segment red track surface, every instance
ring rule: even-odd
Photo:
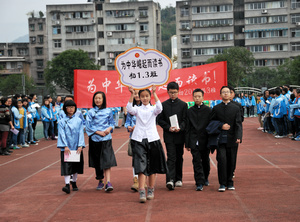
[[[244,139],[239,148],[235,184],[236,190],[223,193],[216,192],[219,186],[217,178],[216,161],[215,154],[211,155],[211,164],[210,185],[201,192],[195,192],[191,154],[185,151],[184,158],[184,166],[183,187],[169,192],[165,187],[165,175],[158,175],[155,193],[155,199],[144,204],[138,202],[138,193],[133,193],[130,189],[132,182],[131,158],[127,154],[128,134],[124,128],[116,129],[113,134],[113,145],[116,155],[118,166],[112,169],[112,183],[114,187],[114,192],[96,191],[97,182],[94,178],[94,169],[88,167],[88,147],[84,150],[85,160],[85,170],[83,175],[79,175],[77,184],[80,190],[67,195],[60,190],[64,185],[64,179],[60,175],[60,157],[55,141],[41,141],[38,146],[17,150],[10,156],[0,156],[0,221],[124,221],[300,221],[300,143],[289,139],[276,139],[272,136],[256,130],[258,126],[256,118],[247,118],[244,123]],[[161,130],[158,126],[161,135]]]

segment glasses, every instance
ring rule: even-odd
[[[75,106],[69,106],[67,107],[65,108],[67,109],[75,109]]]
[[[230,91],[223,91],[222,94],[230,94]]]
[[[178,94],[178,92],[169,92],[171,91],[167,92],[172,95]]]

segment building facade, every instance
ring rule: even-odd
[[[97,64],[101,65],[101,70],[115,70],[114,62],[117,55],[133,47],[139,46],[145,49],[153,48],[161,51],[160,12],[158,4],[152,1],[134,2],[124,2],[112,3],[108,0],[96,0],[94,1],[89,1],[85,4],[59,5],[47,5],[46,19],[48,38],[48,58],[50,60],[64,51],[70,49],[81,49],[88,52],[91,59],[95,60]]]
[[[30,59],[31,65],[30,63],[31,76],[36,84],[38,86],[42,87],[45,85],[44,78],[44,70],[46,67],[48,59],[48,48],[46,19],[44,18],[37,18],[33,16],[34,17],[32,17],[28,19],[29,34],[29,51]]]
[[[262,66],[275,67],[283,63],[285,59],[294,57],[300,55],[300,2],[297,0],[277,1],[255,0],[213,0],[209,1],[194,0],[176,1],[176,27],[178,51],[178,68],[183,68],[205,64],[208,59],[218,54],[222,53],[224,49],[235,46],[240,46],[245,47],[254,54],[255,66]]]
[[[13,74],[22,74],[24,73],[29,76],[31,75],[30,68],[29,43],[0,43],[0,76],[5,76]]]

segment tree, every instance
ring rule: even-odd
[[[285,63],[277,67],[278,72],[280,77],[280,85],[284,84],[299,85],[300,83],[300,56],[297,56],[297,57],[293,59],[289,59],[285,60]]]
[[[23,92],[22,81],[22,75],[19,74],[12,74],[10,75],[5,77],[1,77],[0,85],[0,89],[1,89],[3,95],[6,96],[16,94],[20,94]],[[35,87],[33,79],[29,77],[25,74],[22,74],[25,75],[25,93],[28,94],[35,90]]]
[[[55,93],[55,86],[57,86],[68,91],[70,93],[72,93],[74,85],[74,70],[77,69],[93,70],[97,70],[101,67],[95,64],[89,57],[88,53],[80,49],[78,50],[67,50],[62,53],[47,63],[47,66],[44,72],[46,86],[47,86],[51,93]]]
[[[162,25],[161,29],[162,35],[162,52],[171,58],[171,37],[176,34],[176,23],[175,8],[171,6],[167,6],[167,7],[161,10],[161,17]]]
[[[39,11],[39,17],[42,18],[44,17],[44,13],[41,11]]]
[[[232,47],[225,50],[224,50],[222,54],[219,54],[214,57],[207,60],[207,63],[211,63],[223,61],[227,61],[227,74],[228,84],[234,86],[234,87],[247,85],[245,86],[250,86],[253,80],[252,75],[252,73],[254,65],[254,58],[252,53],[245,48],[243,47]]]
[[[257,88],[265,87],[270,88],[275,86],[279,84],[280,80],[278,73],[276,69],[272,69],[268,67],[257,67],[253,73],[253,86]]]

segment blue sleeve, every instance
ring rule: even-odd
[[[43,116],[47,118],[47,119],[51,119],[50,118],[46,109],[46,108],[43,107],[41,111]]]
[[[87,115],[86,120],[86,132],[88,136],[90,136],[94,134],[95,134],[95,133],[97,130],[96,126],[94,124],[93,120],[94,116],[94,112],[91,110],[90,110]]]
[[[21,114],[20,114],[17,108],[13,109],[12,111],[15,119],[20,119],[24,116]]]
[[[110,110],[109,114],[108,119],[109,126],[112,127],[111,133],[112,133],[115,127],[115,123],[112,112]]]
[[[86,148],[85,147],[84,132],[84,127],[83,122],[81,122],[79,132],[79,140],[78,147]]]
[[[58,124],[58,132],[57,147],[59,148],[63,148],[63,150],[66,146],[67,148],[67,141],[65,132],[64,127],[63,121],[60,121]]]

